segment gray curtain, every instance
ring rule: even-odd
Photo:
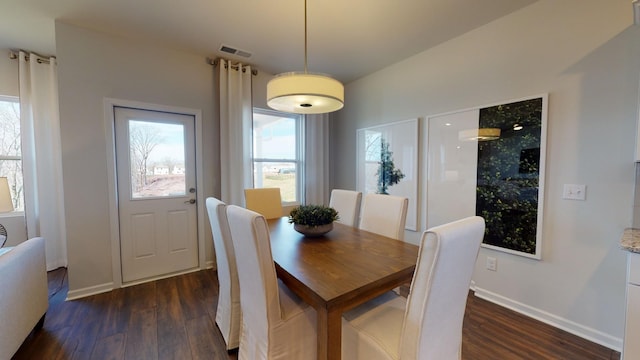
[[[309,114],[305,115],[305,198],[304,202],[307,204],[321,204],[328,205],[330,192],[329,185],[329,113],[325,114]]]

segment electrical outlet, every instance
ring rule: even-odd
[[[497,271],[497,259],[493,257],[487,257],[486,260],[486,268],[489,270],[493,271]]]
[[[584,201],[586,197],[586,185],[582,184],[564,184],[562,198],[572,200],[580,200]]]

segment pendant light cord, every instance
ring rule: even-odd
[[[304,3],[304,69],[305,75],[308,71],[307,70],[307,0],[305,0]]]

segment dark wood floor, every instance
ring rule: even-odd
[[[217,300],[217,279],[214,271],[206,270],[121,289],[73,301],[64,301],[68,289],[65,269],[59,269],[48,274],[49,282],[50,305],[43,328],[29,336],[15,355],[15,359],[237,359],[237,353],[225,351],[222,336],[214,323]],[[619,353],[567,333],[470,295],[465,315],[463,335],[463,360],[528,359],[620,359]]]

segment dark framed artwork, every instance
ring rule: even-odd
[[[546,95],[529,99],[482,108],[479,112],[478,129],[501,129],[499,138],[486,141],[478,141],[476,204],[476,214],[483,217],[486,223],[486,230],[482,246],[540,259],[541,255],[541,246],[540,235],[542,220],[546,131]]]
[[[427,117],[426,122],[426,135],[423,140],[426,151],[426,161],[423,165],[426,170],[426,226],[431,227],[472,215],[482,216],[486,222],[486,230],[482,247],[540,260],[542,249],[542,230],[546,147],[547,107],[547,94],[542,95]]]

